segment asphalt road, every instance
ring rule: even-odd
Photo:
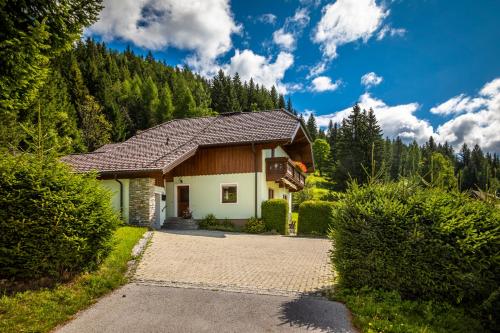
[[[351,326],[347,309],[340,303],[332,302],[318,296],[278,296],[197,289],[177,288],[130,283],[107,296],[90,308],[78,314],[75,319],[56,331],[61,333],[108,332],[116,333],[121,332],[275,332],[356,332]]]

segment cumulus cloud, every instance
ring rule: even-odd
[[[389,15],[389,11],[385,9],[382,5],[378,6],[374,0],[358,0],[354,1],[348,0],[337,0],[336,2],[326,5],[322,11],[322,17],[317,26],[313,38],[314,42],[320,44],[324,56],[331,59],[337,57],[337,50],[338,46],[359,40],[366,42],[381,26],[385,18]]]
[[[361,84],[368,88],[369,87],[378,85],[382,82],[383,78],[384,77],[379,76],[375,73],[374,72],[370,72],[365,74],[361,77]]]
[[[317,92],[333,91],[337,89],[340,85],[340,81],[332,82],[332,81],[329,77],[325,76],[319,76],[312,80],[312,83],[311,90]]]
[[[414,113],[419,109],[419,103],[414,103],[395,105],[388,105],[382,100],[372,97],[370,93],[366,93],[359,97],[359,104],[361,108],[367,110],[372,108],[381,126],[385,136],[393,138],[398,136],[407,143],[415,140],[420,143],[424,143],[433,133],[433,127],[425,120],[417,118]],[[351,107],[331,114],[315,116],[319,126],[327,126],[330,120],[334,122],[341,123],[343,119],[347,117],[353,108]]]
[[[293,48],[295,43],[295,38],[293,34],[288,32],[285,32],[283,28],[276,30],[273,34],[273,40],[276,44],[285,49],[289,50]]]
[[[249,80],[251,77],[257,83],[261,84],[268,88],[275,85],[280,93],[287,93],[287,85],[282,83],[286,70],[290,68],[294,63],[294,59],[292,54],[284,51],[280,51],[273,63],[272,58],[256,54],[251,50],[246,49],[242,51],[236,49],[234,54],[229,63],[223,67],[226,72],[233,75],[237,72],[243,80]]]
[[[405,35],[407,31],[403,28],[392,28],[392,27],[388,25],[384,25],[379,31],[377,34],[377,40],[381,40],[385,37],[387,36],[394,37],[401,37]]]
[[[283,49],[290,51],[290,50],[294,50],[297,38],[302,32],[305,27],[309,22],[309,12],[307,8],[298,8],[295,12],[293,16],[287,18],[284,23],[283,27],[277,30],[273,34],[273,41],[279,46]]]
[[[478,109],[486,104],[487,100],[483,98],[479,97],[475,98],[470,98],[464,94],[460,94],[430,109],[430,112],[435,114],[444,115],[457,114],[467,112],[472,112]]]
[[[470,145],[479,144],[485,151],[500,152],[500,77],[485,84],[476,97],[470,97],[463,94],[456,96],[432,109],[434,114],[451,115],[455,117],[443,123],[434,130],[433,126],[426,120],[418,118],[415,113],[420,107],[418,103],[413,103],[397,105],[388,105],[383,101],[374,97],[370,93],[366,93],[359,97],[360,107],[367,110],[372,107],[385,135],[391,138],[399,136],[406,142],[416,140],[419,144],[423,144],[432,136],[439,142],[443,143],[447,140],[457,151],[464,142]],[[327,126],[330,120],[339,123],[351,113],[351,107],[333,113],[315,116],[318,126]]]
[[[271,13],[266,13],[261,15],[256,19],[260,22],[273,25],[276,23],[277,16]]]
[[[431,112],[444,115],[459,114],[459,115],[439,126],[437,132],[440,141],[447,141],[456,148],[460,147],[464,142],[470,145],[479,144],[484,150],[494,152],[500,152],[500,78],[496,78],[483,86],[478,95],[472,98],[464,94],[454,97],[447,101],[432,109]]]
[[[98,34],[106,41],[118,39],[132,42],[137,46],[155,50],[172,46],[180,49],[193,51],[200,62],[205,63],[212,61],[222,54],[230,50],[232,46],[231,35],[240,32],[241,26],[236,23],[233,17],[228,0],[208,0],[195,2],[182,0],[104,0],[104,9],[100,12],[99,20],[86,31],[87,35]]]

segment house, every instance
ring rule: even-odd
[[[182,216],[190,210],[194,219],[201,219],[212,212],[218,219],[228,219],[240,226],[251,216],[260,216],[261,202],[271,198],[284,198],[291,204],[292,193],[302,189],[305,183],[304,171],[310,172],[314,170],[311,142],[303,125],[297,117],[284,110],[230,113],[216,116],[172,120],[140,132],[123,143],[108,144],[90,153],[67,155],[62,160],[79,172],[97,171],[102,184],[113,192],[113,206],[120,211],[124,220],[131,224],[159,227],[170,218]]]

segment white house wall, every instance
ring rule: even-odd
[[[255,215],[255,173],[244,173],[192,176],[174,177],[174,181],[167,183],[167,216],[176,216],[176,189],[177,185],[189,185],[189,195],[190,209],[193,213],[193,218],[197,219],[201,219],[209,214],[213,214],[219,219],[246,219]],[[221,203],[221,184],[237,184],[237,203]],[[258,215],[260,215],[260,204],[262,200],[261,192],[259,188],[262,186],[262,174],[260,171],[257,175],[257,189]]]
[[[120,213],[120,184],[116,180],[112,179],[105,180],[101,180],[100,183],[103,187],[109,190],[112,194],[112,198],[111,200],[112,206],[116,212]],[[129,220],[129,179],[119,179],[123,185],[123,219],[127,224]]]

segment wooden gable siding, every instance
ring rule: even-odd
[[[196,154],[172,170],[171,175],[167,176],[167,179],[173,177],[201,175],[227,174],[230,173],[247,173],[255,171],[255,166],[254,155],[251,144],[242,146],[208,147],[198,149]],[[257,157],[257,171],[262,172],[262,152],[263,146],[255,145]]]

